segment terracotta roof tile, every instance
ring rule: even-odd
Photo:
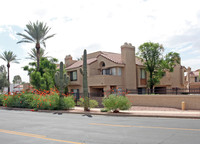
[[[83,65],[83,61],[81,60],[78,61],[66,68],[67,70],[69,69],[78,68],[76,67],[81,67]],[[98,59],[96,58],[92,58],[87,60],[87,64],[90,64],[96,61]]]
[[[114,53],[106,52],[101,52],[103,53],[99,55],[100,57],[100,55],[114,62],[119,64],[123,64],[121,58],[121,54]]]
[[[102,56],[106,58],[107,59],[111,60],[111,61],[116,63],[119,64],[123,64],[121,57],[121,54],[109,52],[103,52],[101,51],[99,55],[98,54],[97,58],[92,58],[87,60],[87,64],[91,64],[92,62],[96,61],[99,56]],[[75,63],[65,69],[71,69],[79,67],[81,67],[83,63],[83,61],[82,60],[75,62]],[[143,65],[143,63],[140,58],[136,57],[135,56],[136,64],[139,65]]]
[[[199,76],[199,71],[193,71],[189,74],[192,76]]]
[[[139,65],[143,66],[144,65],[141,59],[142,58],[136,57],[135,56],[136,65]]]

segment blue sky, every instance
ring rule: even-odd
[[[45,22],[51,29],[50,34],[56,33],[56,36],[46,41],[46,51],[48,55],[56,58],[60,61],[64,61],[65,56],[71,54],[74,59],[81,57],[84,49],[87,49],[88,53],[96,51],[107,51],[120,53],[120,46],[125,42],[132,43],[136,48],[136,52],[139,45],[148,41],[157,42],[164,45],[165,51],[166,52],[174,51],[180,53],[181,59],[181,64],[186,67],[190,66],[193,71],[200,68],[200,13],[200,0],[94,0],[61,0],[57,1],[53,0],[29,0],[28,2],[25,0],[7,0],[5,1],[1,1],[0,16],[0,51],[1,53],[6,50],[11,50],[17,55],[20,60],[20,64],[11,64],[11,82],[15,74],[16,75],[20,75],[23,81],[29,81],[27,74],[22,68],[23,66],[27,65],[30,60],[24,59],[29,55],[27,54],[34,45],[35,44],[15,44],[21,39],[15,34],[18,32],[23,33],[26,24],[30,21],[34,22],[37,20]],[[1,64],[6,64],[1,60],[0,60]]]

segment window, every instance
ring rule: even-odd
[[[146,79],[146,73],[144,69],[140,69],[140,78],[142,79]]]
[[[116,75],[116,68],[112,68],[111,70],[111,74],[114,75]]]
[[[111,75],[110,68],[108,69],[103,69],[102,71],[102,75]]]
[[[198,82],[198,78],[196,76],[195,78],[195,82]]]
[[[77,81],[77,71],[74,71],[70,72],[70,80],[73,81]]]
[[[121,68],[118,68],[118,76],[121,76]]]
[[[105,63],[103,61],[102,63],[102,67],[105,67]]]

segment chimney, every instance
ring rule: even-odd
[[[121,46],[121,58],[123,63],[125,64],[124,71],[123,76],[124,74],[124,84],[127,89],[134,89],[138,88],[136,86],[136,79],[137,81],[136,74],[136,70],[135,53],[135,47],[130,43],[125,42],[124,45]]]
[[[67,55],[65,58],[65,64],[66,68],[75,63],[76,61],[77,60],[73,60],[71,55]]]

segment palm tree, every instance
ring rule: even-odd
[[[10,64],[11,62],[15,63],[19,63],[18,62],[16,58],[17,56],[11,51],[4,51],[0,56],[0,58],[7,62],[8,76],[8,95],[10,92],[10,87],[9,72]]]
[[[24,31],[29,35],[18,33],[16,34],[23,37],[23,39],[22,40],[17,42],[18,43],[35,43],[35,47],[37,52],[37,71],[39,71],[40,52],[40,44],[44,45],[45,48],[46,46],[45,41],[50,38],[54,36],[56,34],[54,34],[47,36],[47,34],[51,28],[50,28],[45,24],[47,23],[40,22],[36,21],[36,23],[28,22],[30,23],[26,25],[27,30],[26,28]]]
[[[35,48],[32,48],[30,53],[27,54],[30,56],[26,59],[31,59],[35,61],[37,61],[37,52]],[[47,53],[45,53],[45,49],[41,48],[40,49],[40,54],[39,58],[43,57],[47,57],[46,56]]]

